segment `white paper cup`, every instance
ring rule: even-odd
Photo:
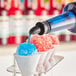
[[[55,64],[54,54],[55,56],[55,51],[58,49],[59,45],[53,45],[54,49],[53,47],[53,51],[50,57],[49,61],[51,64],[51,66],[54,62]]]
[[[38,53],[40,54],[39,62],[38,62],[36,70],[38,74],[39,73],[44,72],[44,68],[43,63],[45,59],[48,52],[47,50],[46,52],[42,52]]]
[[[53,57],[52,53],[54,52],[54,49],[51,49],[45,52],[39,53],[40,54],[41,54],[38,64],[36,69],[38,73],[44,72],[50,67],[50,63],[49,60],[52,54]]]
[[[54,56],[54,50],[55,52],[54,48],[52,49],[50,49],[47,54],[43,63],[44,68],[45,72],[49,69],[50,69],[50,68],[52,65],[51,66],[50,61]]]
[[[16,60],[20,70],[21,70],[21,72],[22,76],[33,76],[36,71],[36,69],[40,56],[39,54],[34,55],[30,56],[22,56],[14,54]]]

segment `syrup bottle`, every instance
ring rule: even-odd
[[[36,33],[40,35],[49,33],[50,32],[54,32],[62,30],[67,29],[72,32],[75,33],[76,33],[76,24],[75,26],[76,22],[76,2],[71,2],[73,3],[70,3],[64,7],[66,8],[63,9],[63,13],[62,14],[47,20],[42,22],[38,22],[37,21],[36,26],[35,26],[28,32],[31,34],[35,34]]]
[[[7,45],[8,43],[7,42],[9,35],[9,18],[7,14],[7,11],[3,10],[1,13],[1,20],[0,18],[1,23],[0,21],[1,27],[1,33],[2,41],[1,39],[2,45]]]
[[[7,11],[5,7],[5,0],[0,0],[0,17],[1,15],[0,20],[0,35],[2,39],[1,38],[1,43],[4,45],[8,44],[7,43],[7,39],[9,35],[9,19],[7,15]]]
[[[22,11],[19,7],[19,0],[11,0],[10,3],[11,6],[9,10],[8,9],[8,14],[10,18],[10,36],[8,40],[10,41],[7,43],[11,44],[15,44],[16,43],[16,39],[15,28],[15,24],[16,24],[18,23],[15,23],[15,18],[17,17],[18,19],[18,16],[14,16],[17,15],[17,11],[19,11],[22,16],[23,14],[23,9]],[[20,15],[20,17],[21,17],[21,16]]]
[[[16,13],[13,18],[14,26],[13,24],[14,30],[14,34],[16,37],[15,38],[15,42],[16,44],[20,44],[22,39],[23,33],[25,27],[23,26],[25,26],[24,23],[23,15],[22,15],[20,10],[17,10]]]

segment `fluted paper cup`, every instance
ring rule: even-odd
[[[36,67],[38,63],[40,56],[41,55],[37,54],[30,56],[24,56],[16,55],[17,54],[14,55],[20,70],[21,70],[21,72],[22,76],[33,76],[36,70]]]
[[[51,65],[54,63],[55,63],[54,55],[56,51],[60,45],[53,45],[54,48],[52,49],[54,50],[51,55],[50,58],[49,63],[50,61]]]
[[[39,61],[37,65],[37,68],[36,69],[38,73],[45,72],[46,70],[46,68],[50,67],[50,63],[49,60],[51,56],[55,55],[53,53],[54,51],[54,49],[51,49],[45,52],[39,53],[40,54],[41,54]],[[53,55],[52,55],[52,54],[53,54]]]
[[[54,56],[54,52],[55,52],[54,48],[52,49],[50,49],[47,54],[43,63],[44,68],[45,72],[52,66],[50,62],[51,60]]]
[[[43,64],[45,59],[48,52],[48,51],[39,53],[40,55],[39,61],[37,65],[36,71],[39,73],[44,72],[44,69]]]

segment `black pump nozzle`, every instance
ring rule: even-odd
[[[39,22],[35,25],[37,26],[35,26],[31,29],[30,29],[29,33],[32,34],[37,34],[42,35],[44,32],[44,28],[42,23]]]
[[[35,26],[31,29],[30,29],[29,33],[32,34],[38,33],[36,34],[40,33],[40,28]]]

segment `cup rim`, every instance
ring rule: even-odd
[[[32,55],[26,56],[22,55],[24,56],[21,55],[17,55],[19,54],[14,53],[14,56],[25,57],[31,57],[40,55],[39,53]]]

